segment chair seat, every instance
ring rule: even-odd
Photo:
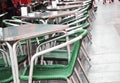
[[[68,51],[66,50],[56,50],[45,54],[44,56],[44,60],[48,60],[59,61],[68,61]]]
[[[38,36],[38,41],[41,42],[45,40],[45,37],[43,36],[39,37]],[[32,38],[30,42],[33,44],[33,43],[37,43],[37,42],[36,38]],[[19,43],[22,45],[26,44],[26,40],[23,40]]]
[[[68,66],[62,65],[58,64],[60,65],[44,65],[46,66],[42,65],[35,65],[34,67],[33,76],[33,80],[58,80],[58,79],[62,80],[66,80],[70,75],[71,74],[68,68],[66,67]],[[23,71],[22,75],[19,77],[23,80],[28,80],[29,76],[29,67],[30,66],[26,67]]]
[[[28,56],[26,55],[18,55],[17,57],[18,61],[18,65],[19,64],[27,59]]]
[[[0,58],[0,67],[1,67],[5,64],[3,58]]]
[[[33,65],[36,57],[34,58],[35,57],[31,58],[34,59],[33,62],[31,62],[30,66],[29,66],[25,67],[21,75],[20,74],[20,79],[23,80],[28,80],[29,78],[29,82],[36,80],[68,80],[68,79],[73,73],[76,60],[78,56],[79,51],[81,44],[81,38],[80,40],[78,39],[79,40],[75,42],[72,46],[72,51],[71,55],[70,60],[67,65],[59,64],[54,64],[50,65],[52,64],[45,65],[37,64]],[[82,35],[85,34],[86,34],[86,30],[85,29],[83,33],[81,33]],[[32,72],[30,72],[30,67],[32,68],[32,70],[31,68]],[[53,51],[55,50],[52,50],[49,52]],[[80,35],[80,32],[79,34],[77,35]],[[62,43],[61,45],[63,45]],[[44,54],[46,54],[45,52]],[[33,56],[35,56],[34,54]],[[66,45],[67,47],[67,44]],[[36,55],[37,57],[37,54]],[[31,76],[33,77],[30,77]]]
[[[0,67],[0,83],[9,83],[13,80],[12,76],[12,72],[11,67]]]
[[[19,64],[26,60],[28,56],[26,55],[18,55],[17,57],[18,61],[18,65]],[[5,66],[5,62],[4,62],[3,58],[0,58],[0,67],[1,67]]]

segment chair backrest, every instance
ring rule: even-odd
[[[22,20],[16,20],[8,19],[4,19],[3,22],[6,26],[18,26],[24,24],[28,24],[28,22],[20,21]]]
[[[75,41],[73,48],[70,60],[68,66],[67,64],[67,69],[69,73],[68,72],[68,76],[71,76],[73,72],[76,61],[77,57],[78,56],[81,44],[82,41],[77,41],[76,43]]]
[[[83,31],[84,31],[81,27],[80,29],[78,28],[73,30],[72,30],[69,32],[67,32],[69,34],[65,34],[66,32],[62,31],[64,32],[58,32],[56,33],[61,34],[50,38],[49,40],[49,38],[47,39],[43,42],[38,45],[36,49],[36,53],[42,51],[41,47],[47,45],[45,44],[50,44],[51,42],[55,42],[56,44],[56,40],[62,39],[60,38],[66,38],[67,35],[69,37],[74,34],[74,37],[80,36],[78,35],[81,34],[83,38],[86,37],[87,33],[84,33],[83,35]],[[52,45],[50,48],[55,46],[56,45]],[[68,30],[67,28],[66,31]],[[79,33],[74,33],[77,32]],[[45,50],[44,48],[43,50]],[[69,39],[70,41],[70,38]],[[66,40],[67,39],[65,39],[65,40]]]

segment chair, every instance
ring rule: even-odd
[[[8,57],[9,57],[7,53],[2,49],[0,49],[0,83],[9,83],[13,80],[12,76],[12,72],[11,68],[9,64]]]
[[[31,62],[30,66],[25,67],[25,70],[24,68],[23,72],[20,77],[21,80],[29,80],[29,83],[30,83],[35,80],[65,80],[69,83],[70,83],[72,82],[68,79],[72,76],[74,69],[75,64],[79,51],[80,46],[81,48],[81,42],[82,36],[85,32],[86,34],[86,30],[83,30],[83,32],[78,34],[78,35],[80,35],[75,38],[71,40],[61,44],[48,49],[42,51],[34,54],[31,60]],[[36,58],[40,56],[49,52],[51,52],[55,50],[60,49],[63,47],[67,46],[69,43],[69,45],[71,44],[74,43],[72,50],[72,54],[71,55],[70,60],[67,65],[57,64],[48,65],[46,64],[47,65],[42,65],[38,64],[34,65],[34,62]],[[80,83],[81,82],[81,78],[79,78]],[[75,82],[73,78],[72,78],[74,82]]]
[[[68,62],[69,62],[69,52],[68,54],[69,51],[64,48],[65,49],[55,50],[54,51],[44,54],[43,60],[44,59],[46,61],[52,61],[53,65],[55,61],[55,63],[56,64],[58,64],[60,62],[62,61],[63,63],[63,61]],[[52,39],[49,41],[44,42],[39,45],[37,49],[37,52],[36,53],[40,51],[41,51],[42,48],[41,47],[45,45],[51,43],[49,42],[54,42],[52,41],[56,40],[56,44],[59,39],[61,42],[66,42],[66,38],[62,36],[63,37],[55,38],[57,39]],[[83,52],[83,54],[88,62],[90,61],[90,59],[87,52],[86,51],[86,50],[83,44],[81,44],[81,52]],[[86,74],[85,69],[84,69],[82,64],[81,63],[80,58],[77,59],[81,69],[82,69],[83,72],[88,82],[89,83],[89,80]],[[77,34],[74,34],[74,37],[73,34],[72,34],[68,36],[70,37],[69,38],[70,40],[75,38],[76,36],[77,38]],[[78,31],[80,32],[78,33],[82,33],[82,28],[80,29],[73,30],[73,32]],[[82,35],[83,36],[82,40],[86,37],[87,33],[87,32]],[[70,52],[72,53],[72,48]],[[41,62],[43,61],[42,59]],[[58,63],[57,63],[56,62],[58,62]]]

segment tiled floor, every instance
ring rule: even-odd
[[[110,3],[106,3],[104,6],[102,3],[102,1],[97,1],[98,3],[98,9],[96,13],[96,19],[94,23],[93,38],[93,44],[90,46],[89,51],[89,55],[90,53],[92,67],[89,69],[88,76],[90,80],[91,83],[120,83],[120,2],[116,0],[113,2],[115,3],[108,4]]]

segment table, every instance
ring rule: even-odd
[[[59,6],[55,7],[49,6],[45,9],[43,10],[52,11],[60,11],[73,9],[80,8],[82,6],[79,4],[77,5],[67,5]]]
[[[19,79],[18,68],[17,58],[16,51],[16,46],[20,40],[28,39],[39,36],[46,35],[52,33],[61,31],[65,31],[65,29],[69,28],[69,27],[65,25],[61,25],[45,24],[25,24],[27,25],[13,26],[5,28],[0,28],[2,33],[1,35],[0,33],[0,41],[5,42],[6,42],[7,45],[9,49],[11,62],[12,71],[13,75],[14,83],[20,83]]]
[[[47,11],[45,12],[33,12],[28,14],[28,16],[20,16],[20,18],[28,19],[32,19],[30,20],[35,19],[42,19],[45,25],[46,24],[47,24],[49,19],[52,19],[60,17],[68,16],[74,14],[76,14],[76,11]]]
[[[82,5],[83,3],[83,1],[76,1],[66,2],[62,1],[57,4],[58,5]]]

